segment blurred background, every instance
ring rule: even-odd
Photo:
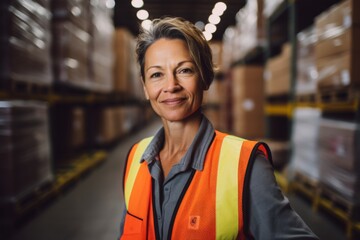
[[[139,139],[154,134],[161,124],[144,98],[135,52],[135,40],[140,25],[147,29],[151,24],[150,20],[163,16],[179,16],[193,22],[204,34],[212,49],[214,63],[217,68],[214,82],[205,95],[203,111],[217,129],[246,138],[267,142],[272,150],[276,177],[281,188],[290,201],[292,206],[321,239],[360,239],[360,121],[359,100],[360,78],[360,0],[230,0],[221,2],[205,0],[4,0],[0,4],[0,235],[0,239],[115,239],[118,235],[122,198],[122,172],[128,149]]]

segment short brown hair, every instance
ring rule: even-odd
[[[152,20],[152,27],[148,30],[142,28],[137,39],[136,54],[137,52],[137,59],[141,69],[141,74],[144,80],[144,74],[145,54],[148,48],[156,41],[162,38],[171,39],[180,39],[185,41],[188,47],[191,56],[199,72],[204,85],[204,89],[208,89],[214,77],[214,73],[211,50],[208,43],[200,30],[190,22],[178,17],[166,17],[164,18]]]

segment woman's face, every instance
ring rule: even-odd
[[[183,120],[198,110],[202,104],[203,90],[199,73],[191,57],[185,41],[178,39],[159,39],[148,48],[145,55],[144,76],[144,89],[147,99],[149,99],[153,109],[162,119],[170,121],[179,121]]]

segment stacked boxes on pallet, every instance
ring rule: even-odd
[[[297,34],[297,54],[296,65],[297,71],[295,87],[295,93],[298,101],[315,101],[315,95],[317,90],[317,86],[318,74],[315,59],[315,47],[317,40],[316,32],[314,26],[309,27],[309,28],[302,31]]]
[[[1,54],[0,61],[0,81],[11,81],[31,83],[42,85],[50,85],[52,82],[51,60],[50,47],[52,42],[51,31],[51,24],[50,1],[44,0],[30,0],[26,1],[16,0],[11,1],[1,1],[0,6],[0,50]]]
[[[0,157],[1,161],[0,170],[0,203],[2,204],[14,202],[53,180],[53,173],[51,163],[49,140],[47,105],[39,102],[24,101],[0,101]]]
[[[265,42],[264,40],[265,36],[265,26],[263,17],[262,13],[263,9],[263,0],[248,0],[245,6],[237,13],[235,26],[229,26],[224,33],[223,38],[223,42],[222,65],[225,69],[230,67],[232,63],[233,63],[242,59],[250,52],[257,47],[263,47]]]
[[[91,76],[95,90],[101,92],[109,92],[113,90],[113,72],[112,72],[114,60],[113,45],[112,41],[113,41],[114,28],[111,16],[111,11],[106,5],[106,1],[90,1],[91,6],[90,11],[92,21],[91,22],[91,46],[90,50],[91,58],[90,64]]]
[[[52,25],[54,44],[53,44],[54,72],[55,80],[62,83],[79,88],[99,92],[110,92],[112,89],[112,69],[113,65],[112,48],[112,41],[113,29],[110,11],[105,7],[105,3],[98,1],[76,0],[52,0],[53,23]]]
[[[53,36],[54,42],[53,46],[54,72],[55,80],[73,86],[77,86],[83,88],[87,88],[90,84],[89,68],[90,33],[90,2],[85,0],[80,1],[70,0],[57,0],[52,1],[53,23]]]
[[[114,91],[124,94],[130,94],[135,97],[139,99],[143,99],[144,97],[143,89],[140,77],[140,71],[138,65],[136,61],[135,44],[136,44],[135,38],[127,29],[123,28],[117,28],[114,35],[114,49],[115,53],[114,74]]]
[[[243,66],[238,66],[233,68],[232,73],[232,81],[231,85],[232,91],[232,129],[235,134],[241,137],[251,139],[256,139],[263,138],[265,134],[265,130],[264,99],[263,66],[249,66],[245,65]]]
[[[319,151],[320,173],[320,180],[323,184],[333,190],[343,198],[350,202],[350,205],[354,206],[352,214],[354,218],[360,219],[360,213],[359,209],[360,203],[360,141],[360,127],[358,123],[354,123],[343,121],[326,119],[322,119],[320,123],[319,138]]]
[[[291,74],[290,68],[291,60],[290,62],[291,52],[291,46],[288,42],[282,46],[282,52],[278,55],[268,60],[266,64],[265,77],[265,90],[266,96],[270,97],[274,96],[287,95],[290,93],[290,72]]]
[[[319,159],[318,155],[319,147],[319,128],[321,120],[321,110],[314,108],[304,107],[302,108],[296,108],[294,111],[293,120],[292,139],[292,143],[294,147],[292,153],[292,157],[291,162],[293,170],[297,173],[307,177],[313,182],[319,182]]]
[[[360,68],[356,67],[360,64],[360,47],[358,43],[360,40],[360,18],[359,16],[360,2],[355,0],[347,0],[331,8],[317,17],[315,23],[318,40],[315,48],[316,62],[319,74],[318,85],[321,91],[323,89],[336,88],[338,89],[352,87],[360,88]]]

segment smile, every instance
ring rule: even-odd
[[[160,102],[167,105],[172,106],[178,105],[182,103],[187,99],[185,98],[173,98],[169,99],[166,99]]]

